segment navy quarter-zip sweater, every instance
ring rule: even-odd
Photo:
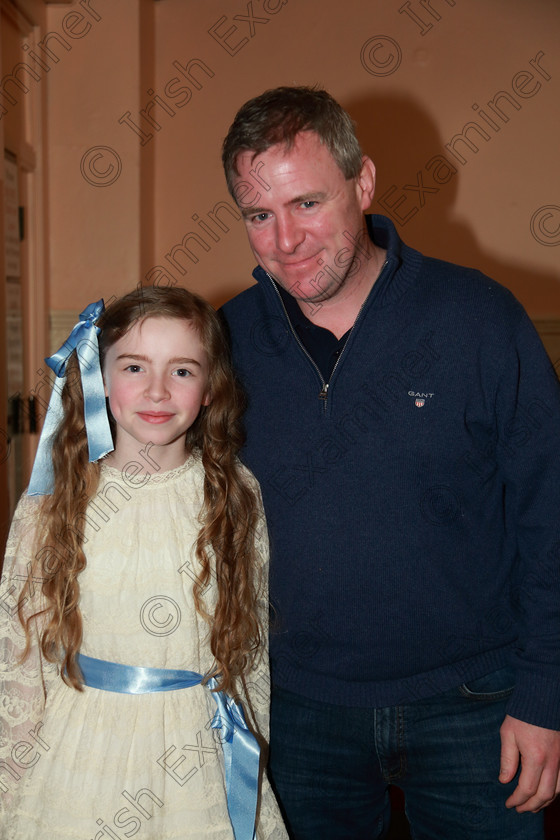
[[[426,257],[401,242],[391,222],[381,215],[368,217],[369,236],[387,251],[387,262],[359,315],[325,391],[323,378],[292,328],[276,286],[261,267],[253,272],[258,283],[222,307],[230,329],[235,364],[250,399],[246,416],[247,444],[241,456],[261,483],[271,540],[271,676],[277,685],[310,698],[336,704],[377,707],[405,703],[441,692],[512,662],[517,682],[508,710],[511,715],[536,725],[560,730],[560,394],[557,378],[530,320],[511,293],[479,272]]]

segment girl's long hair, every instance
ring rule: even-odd
[[[245,403],[232,369],[228,346],[218,315],[207,302],[183,288],[153,287],[141,287],[110,305],[98,320],[101,367],[107,350],[135,324],[155,316],[188,320],[196,329],[208,357],[211,404],[202,407],[197,418],[186,434],[186,453],[200,452],[205,474],[204,493],[196,551],[200,569],[193,588],[196,609],[210,625],[210,644],[215,663],[209,676],[218,676],[218,689],[233,692],[236,677],[242,678],[256,655],[262,633],[257,612],[260,564],[256,555],[255,533],[259,525],[258,490],[236,457],[243,441],[241,420]],[[79,605],[79,573],[87,566],[83,544],[88,541],[76,523],[83,521],[87,504],[97,490],[100,472],[99,463],[89,463],[82,388],[75,350],[68,361],[62,397],[64,417],[53,444],[54,492],[43,500],[35,565],[20,595],[17,609],[27,637],[26,654],[30,647],[31,621],[42,615],[45,624],[39,640],[46,660],[60,662],[62,679],[81,691],[81,675],[75,659],[82,641],[82,618]],[[43,577],[44,610],[25,616],[23,607],[32,585],[32,575]],[[217,601],[213,615],[208,614],[202,593],[215,575]],[[114,437],[115,422],[109,413]]]

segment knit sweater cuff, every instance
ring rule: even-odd
[[[516,686],[507,708],[508,714],[518,719],[537,726],[560,731],[560,679],[555,679],[531,672],[518,671]]]

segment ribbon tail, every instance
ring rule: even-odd
[[[91,330],[87,339],[80,341],[77,347],[77,352],[80,369],[84,399],[84,416],[87,432],[89,461],[93,463],[115,449],[108,419],[104,384],[99,362],[99,349],[95,330]]]
[[[52,460],[52,445],[59,426],[63,418],[63,413],[61,397],[61,392],[66,379],[62,378],[55,381],[51,395],[47,412],[43,426],[28,488],[27,495],[47,495],[52,494],[54,487],[54,474]]]
[[[235,840],[255,840],[255,824],[259,784],[259,767],[260,747],[253,733],[248,729],[243,712],[242,706],[221,692],[213,692],[218,710],[212,726],[223,730],[226,735],[222,739],[225,769],[228,809],[234,833]]]
[[[232,753],[229,761],[231,768],[228,795],[228,808],[236,840],[253,840],[255,833],[255,824],[258,794],[258,775],[259,747],[253,735],[248,731],[235,729],[231,744],[226,742],[223,746],[225,755]]]

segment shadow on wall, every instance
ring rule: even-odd
[[[488,254],[479,245],[471,229],[453,214],[460,177],[465,177],[461,163],[445,146],[452,138],[442,139],[431,116],[410,98],[397,96],[385,97],[368,96],[342,103],[357,124],[357,131],[364,153],[371,157],[377,168],[376,194],[370,211],[391,217],[404,241],[427,255],[476,268],[509,288],[520,298],[524,289],[531,290],[522,301],[527,308],[538,307],[540,312],[560,313],[560,284],[554,274],[523,266]],[[454,154],[468,161],[474,153],[462,140],[453,144]],[[485,141],[475,133],[468,136],[479,146],[484,145]],[[481,116],[478,124],[484,125]],[[488,108],[488,119],[492,118]]]

